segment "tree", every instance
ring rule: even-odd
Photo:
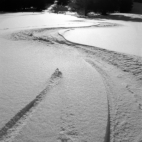
[[[102,14],[103,15],[107,15],[108,13],[117,11],[124,12],[128,12],[132,9],[133,1],[134,0],[72,0],[72,1],[76,6],[77,9],[84,9],[85,13],[86,16],[89,11],[98,12]]]
[[[70,0],[57,0],[57,4],[60,5],[68,5],[69,1]]]
[[[23,11],[27,9],[35,9],[39,11],[40,9],[40,11],[46,8],[47,5],[50,4],[54,3],[54,0],[0,0],[0,11],[20,11],[24,10]]]
[[[96,7],[97,12],[99,12],[103,15],[107,15],[108,10],[109,12],[111,0],[98,0],[95,2],[97,9]]]
[[[85,17],[89,11],[99,12],[103,14],[104,15],[106,15],[110,8],[110,2],[115,3],[112,1],[117,1],[115,0],[74,0],[74,3],[77,5],[78,9],[84,9]]]
[[[119,0],[95,0],[94,2],[94,6],[93,4],[94,8],[93,11],[96,12],[98,12],[102,14],[103,15],[108,15],[106,14],[111,13],[117,11],[118,11]]]
[[[71,1],[73,4],[75,9],[80,10],[84,10],[84,13],[86,17],[89,9],[89,6],[92,1],[93,0],[73,0]]]
[[[4,0],[0,0],[0,11],[4,11],[5,1]]]
[[[119,0],[119,11],[125,13],[126,12],[130,12],[133,6],[133,0]]]

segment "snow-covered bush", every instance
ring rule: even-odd
[[[57,1],[55,1],[54,4],[49,7],[47,11],[57,13],[63,12],[67,12],[69,8],[68,7],[68,6],[59,5],[58,6]]]

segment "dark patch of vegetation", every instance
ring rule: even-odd
[[[132,8],[133,4],[133,0],[0,0],[0,11],[8,12],[29,11],[41,11],[45,9],[50,5],[52,5],[56,3],[60,9],[68,5],[73,11],[77,11],[77,12],[81,10],[84,11],[85,17],[90,11],[94,12],[98,12],[102,14],[102,15],[106,15],[111,12],[111,13],[114,12],[130,12]],[[141,2],[142,0],[134,0]],[[56,7],[54,6],[56,8],[58,7],[56,6]]]
[[[91,11],[94,12],[98,12],[102,14],[103,15],[107,15],[108,13],[117,12],[115,11],[119,12],[123,12],[127,13],[131,11],[133,4],[133,0],[73,0],[70,2],[75,4],[73,5],[76,10],[84,10],[85,17],[86,15],[87,17],[87,13]]]
[[[59,1],[55,1],[53,5],[51,5],[48,9],[49,12],[59,13],[61,13],[59,12],[64,13],[68,11],[68,6],[63,5],[59,5],[58,2]]]
[[[58,6],[59,5],[64,5],[62,6],[68,5],[69,1],[69,0],[0,0],[0,11],[7,12],[11,12],[26,11],[41,11],[45,9],[50,5],[54,3],[56,1],[57,1]]]
[[[45,9],[48,5],[53,3],[55,1],[53,0],[47,0],[49,1],[45,0],[0,0],[0,11],[8,12],[12,12],[25,11],[41,11]]]
[[[142,0],[134,0],[135,2],[142,3]]]
[[[64,6],[69,5],[67,4],[71,1],[69,0],[57,0],[57,4],[59,5],[63,5]]]
[[[125,13],[130,12],[133,6],[133,0],[120,0],[119,5],[119,11],[123,13]]]

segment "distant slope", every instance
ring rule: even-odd
[[[130,13],[142,14],[142,3],[139,3],[135,2],[133,6],[132,12]]]

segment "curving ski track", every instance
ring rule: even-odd
[[[64,40],[60,31],[58,35],[57,30],[63,29],[63,28],[57,28],[55,29],[48,29],[48,35],[46,32],[46,36],[41,33],[45,31],[45,29],[41,29],[28,31],[27,30],[21,33],[17,33],[12,35],[12,39],[17,40],[26,40],[28,39],[36,41],[43,42],[50,44],[54,44],[54,46],[59,46],[61,44],[63,45],[72,47],[74,44],[75,43],[70,43]],[[105,88],[106,86],[107,97],[108,109],[107,107],[108,112],[107,119],[106,134],[105,132],[104,142],[110,142],[111,136],[112,135],[111,130],[111,124],[110,124],[112,117],[111,119],[112,105],[111,103],[114,101],[110,102],[111,94],[112,92],[110,87],[107,82],[106,78],[103,77]],[[70,141],[70,137],[69,139],[68,136],[61,132],[58,139],[62,142],[66,142]],[[100,74],[100,71],[102,71],[99,67],[92,62],[88,60],[87,62],[93,66],[95,66],[95,68]],[[77,27],[80,28],[84,28],[82,27]],[[68,29],[69,28],[65,28],[64,29]],[[66,33],[67,30],[65,30]]]
[[[122,104],[118,105],[122,100],[128,97],[122,94],[125,93],[131,97],[134,92],[130,89],[132,83],[128,84],[126,88],[123,86],[119,86],[119,84],[113,81],[109,74],[103,69],[105,68],[99,65],[104,62],[117,67],[117,72],[120,68],[125,76],[124,72],[128,72],[135,77],[137,81],[141,81],[141,58],[127,55],[94,47],[86,46],[68,42],[63,39],[60,35],[58,35],[57,31],[63,28],[58,28],[56,29],[42,29],[20,32],[22,33],[17,33],[12,35],[14,40],[32,40],[40,42],[48,43],[48,45],[52,44],[56,47],[60,47],[61,44],[66,47],[75,48],[79,51],[84,54],[85,52],[85,56],[84,60],[97,70],[101,76],[106,90],[107,96],[107,103],[108,107],[107,109],[108,113],[107,122],[106,133],[104,138],[104,142],[119,141],[134,141],[135,137],[138,139],[140,134],[141,126],[137,127],[140,123],[141,113],[137,108],[136,103],[134,110],[131,110],[131,107],[134,107],[130,99],[130,105],[129,101],[125,100]],[[29,116],[37,105],[43,100],[46,94],[52,85],[48,85],[46,89],[41,92],[37,97],[9,121],[0,131],[0,136],[3,141],[10,141],[11,139],[23,124],[25,121]],[[67,142],[71,140],[61,133],[58,139],[62,142]],[[57,78],[53,76],[50,83],[54,86]],[[120,94],[114,89],[116,89],[115,85],[118,85],[118,90],[125,89]],[[137,115],[138,122],[135,122],[135,116],[137,113],[138,117]],[[126,67],[128,59],[130,65]],[[124,128],[126,124],[129,129]],[[137,99],[138,104],[142,104]],[[92,60],[92,56],[96,61]],[[134,67],[133,70],[129,66]],[[44,33],[44,31],[49,31],[47,32]],[[87,57],[89,59],[86,59],[86,55]],[[122,111],[123,112],[119,112],[119,110]],[[124,122],[121,124],[122,120]],[[127,108],[124,107],[127,105]],[[133,126],[135,126],[134,128],[133,130]],[[134,122],[134,124],[131,123]],[[13,130],[14,127],[14,132]]]
[[[0,130],[0,141],[3,142],[11,142],[18,133],[20,130],[25,124],[27,120],[34,112],[38,106],[45,98],[48,92],[55,86],[59,83],[62,77],[62,73],[58,70],[60,69],[56,69],[54,73],[52,75],[48,83],[48,84],[44,90],[38,95],[37,95],[35,99],[33,100],[28,104],[13,117],[10,121],[6,123],[4,127]]]

